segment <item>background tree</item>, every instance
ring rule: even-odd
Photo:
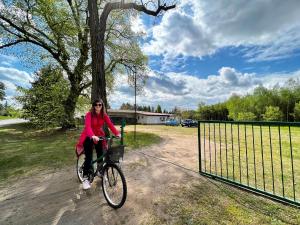
[[[6,90],[4,83],[0,81],[0,101],[3,101],[5,98],[5,88]]]
[[[227,120],[228,118],[228,110],[225,103],[220,103],[213,105],[206,105],[202,103],[203,104],[199,104],[198,109],[194,116],[194,119],[211,120]]]
[[[294,120],[298,122],[300,121],[300,102],[299,102],[295,104],[294,113]]]
[[[134,110],[134,106],[129,103],[122,103],[122,105],[120,107],[121,110]]]
[[[23,106],[23,118],[29,119],[32,124],[37,127],[61,126],[65,121],[65,114],[62,102],[65,102],[69,95],[68,84],[68,82],[64,79],[62,71],[60,68],[54,68],[50,66],[41,69],[40,73],[36,73],[36,80],[31,84],[32,86],[31,88],[27,89],[20,87],[16,89],[22,94],[16,98]]]
[[[280,111],[279,107],[269,106],[267,108],[266,106],[266,111],[264,115],[263,113],[263,117],[265,121],[282,121],[284,114]]]
[[[295,107],[296,101],[297,103],[300,99],[299,93],[300,85],[300,81],[297,79],[289,79],[285,84],[285,86],[281,87],[278,91],[279,99],[279,103],[278,105],[281,111],[283,112],[284,116],[284,120],[288,121],[292,121],[293,119],[293,111]]]
[[[155,112],[158,113],[162,113],[162,110],[160,105],[158,104]]]
[[[3,101],[5,98],[5,87],[4,83],[0,81],[0,101]],[[4,113],[4,108],[1,102],[0,105],[0,115],[3,115]]]
[[[186,111],[182,111],[181,115],[183,120],[184,119],[191,119],[195,120],[198,119],[198,115],[196,111],[194,110],[185,110]]]
[[[89,49],[88,42],[88,30],[86,24],[86,6],[78,1],[37,1],[18,0],[14,1],[2,1],[0,8],[0,37],[3,43],[0,47],[0,49],[20,45],[30,50],[34,49],[38,47],[41,53],[38,60],[42,64],[44,60],[54,61],[63,68],[70,82],[68,95],[64,102],[65,120],[61,126],[68,128],[75,126],[74,119],[74,112],[76,103],[79,95],[85,87],[82,82],[85,75],[88,58],[88,53]]]
[[[227,106],[229,114],[228,116],[230,119],[237,120],[238,118],[238,112],[239,114],[241,107],[242,109],[242,98],[240,96],[236,95],[232,95],[226,103],[226,108]]]
[[[241,121],[254,121],[256,118],[255,114],[252,112],[239,112],[237,116],[236,120]]]
[[[277,89],[275,88],[270,90],[262,86],[258,86],[260,87],[255,88],[253,94],[251,95],[252,99],[252,103],[255,105],[251,107],[253,110],[248,110],[255,114],[257,119],[260,120],[264,119],[262,117],[262,116],[265,112],[267,106],[274,106],[278,104],[278,98]]]

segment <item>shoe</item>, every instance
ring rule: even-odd
[[[82,181],[83,187],[83,189],[86,190],[91,188],[91,185],[88,179],[89,178],[84,178],[83,183]]]

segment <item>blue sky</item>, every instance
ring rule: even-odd
[[[238,0],[218,0],[214,1],[204,0],[180,0],[177,5],[176,9],[166,12],[162,17],[154,19],[148,16],[142,15],[132,20],[132,29],[138,32],[145,33],[140,43],[142,50],[149,58],[149,77],[143,92],[137,98],[138,104],[155,106],[159,103],[163,108],[170,109],[176,106],[186,109],[196,109],[200,102],[211,104],[223,101],[235,93],[243,95],[252,92],[255,87],[262,85],[271,88],[276,85],[282,85],[290,78],[300,78],[300,1],[296,0]],[[5,56],[3,52],[0,56],[0,80],[4,81],[9,87],[7,93],[9,100],[15,94],[13,84],[29,85],[26,81],[32,79],[33,68],[23,67],[17,58]],[[120,75],[116,84],[116,91],[109,95],[109,101],[113,108],[117,108],[124,102],[134,103],[133,91],[126,82],[126,75]]]

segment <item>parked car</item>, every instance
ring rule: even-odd
[[[177,120],[173,119],[168,119],[170,120],[166,120],[165,125],[170,126],[178,126],[179,124],[179,122]]]
[[[191,119],[185,119],[187,120],[183,120],[181,123],[181,126],[184,127],[197,127],[198,126],[198,122]]]

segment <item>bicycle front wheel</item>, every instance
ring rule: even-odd
[[[126,200],[127,194],[127,187],[125,178],[121,170],[117,165],[113,164],[108,164],[103,168],[102,187],[103,193],[106,200],[109,205],[113,208],[118,208],[122,207]]]

